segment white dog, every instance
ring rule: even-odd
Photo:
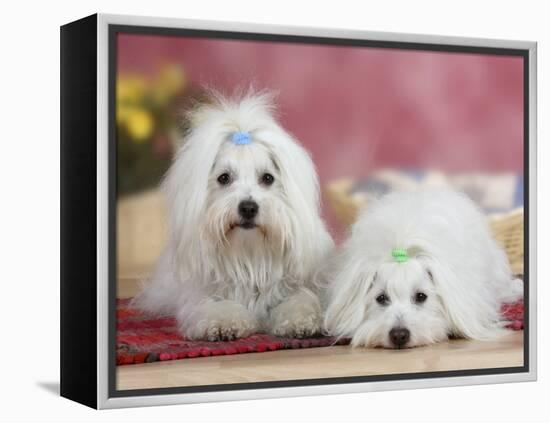
[[[523,291],[522,282],[512,277],[506,255],[491,237],[486,218],[466,196],[455,191],[432,191],[389,194],[371,205],[359,218],[336,261],[330,280],[328,309],[325,318],[325,325],[328,332],[340,337],[351,337],[353,346],[399,348],[426,345],[454,337],[488,339],[504,331],[499,311],[501,303],[519,298]]]
[[[236,100],[227,99],[215,94],[214,104],[200,106],[190,115],[192,127],[166,176],[163,186],[168,200],[169,216],[169,242],[157,265],[151,279],[134,304],[151,313],[174,313],[183,334],[190,339],[225,340],[246,336],[257,331],[266,331],[279,336],[304,337],[320,332],[322,328],[322,315],[314,279],[314,271],[332,248],[333,243],[319,214],[319,195],[317,175],[310,156],[274,119],[270,95],[249,93]]]

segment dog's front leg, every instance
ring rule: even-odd
[[[273,335],[284,337],[302,338],[315,335],[321,333],[322,318],[320,302],[316,295],[309,291],[303,290],[290,296],[277,306],[271,310],[268,323],[269,330]]]
[[[199,339],[211,341],[230,340],[247,336],[256,332],[258,326],[256,321],[251,313],[243,306],[237,302],[226,300],[217,301],[213,300],[206,300],[196,305],[184,307],[177,313],[177,318],[180,329],[186,338],[191,339]]]

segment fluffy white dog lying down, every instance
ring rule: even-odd
[[[226,340],[246,336],[257,331],[266,331],[280,336],[299,337],[314,335],[322,330],[322,315],[313,274],[332,247],[332,241],[319,214],[319,192],[316,171],[308,153],[274,119],[269,94],[248,94],[234,100],[215,95],[214,104],[199,106],[190,116],[192,127],[166,176],[163,186],[168,201],[169,215],[169,242],[144,290],[134,301],[134,305],[151,313],[174,313],[184,335],[189,339]]]
[[[465,195],[451,191],[426,191],[426,192],[392,193],[371,204],[359,218],[336,260],[329,278],[329,302],[324,324],[328,332],[339,337],[351,337],[353,346],[396,348],[412,347],[434,343],[453,337],[488,339],[504,331],[499,311],[501,303],[519,298],[524,290],[522,282],[513,278],[505,253],[492,238],[485,217]]]

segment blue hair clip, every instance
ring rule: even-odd
[[[249,133],[241,131],[238,131],[233,133],[232,138],[232,142],[237,145],[247,145],[251,143],[251,137]]]

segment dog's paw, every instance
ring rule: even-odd
[[[275,336],[293,338],[306,338],[321,334],[321,329],[320,318],[317,316],[308,315],[304,316],[298,316],[285,319],[273,327],[272,332]]]
[[[222,321],[216,320],[209,321],[206,328],[204,338],[210,341],[229,341],[248,336],[255,332],[255,326],[251,320],[235,318],[235,319]]]
[[[320,308],[316,303],[307,302],[301,304],[297,301],[291,300],[277,306],[271,313],[270,322],[270,332],[275,335],[280,337],[303,338],[314,336],[320,334],[322,330],[322,318]]]
[[[227,341],[248,336],[256,332],[257,325],[253,317],[244,307],[239,304],[228,301],[212,302],[204,307],[196,324],[184,330],[184,334],[191,339],[199,339],[211,341]]]

